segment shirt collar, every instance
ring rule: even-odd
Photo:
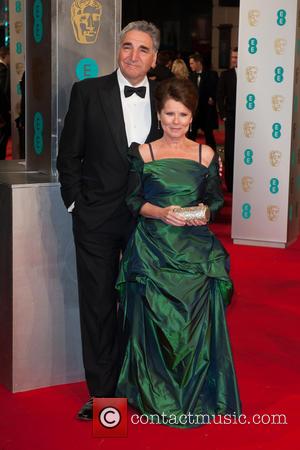
[[[149,84],[147,76],[137,85],[133,86],[124,76],[121,71],[119,67],[117,70],[117,77],[120,88],[121,89],[123,89],[125,85],[128,85],[134,87],[146,86],[147,88],[149,85]]]

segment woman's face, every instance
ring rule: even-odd
[[[189,127],[192,121],[192,114],[190,110],[180,102],[172,99],[168,99],[165,103],[163,108],[158,115],[159,120],[161,121],[161,125],[165,135],[171,138],[179,138],[185,136],[189,129]]]

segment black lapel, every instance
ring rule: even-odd
[[[232,68],[232,76],[233,86],[236,87],[237,83],[237,77],[235,68]]]
[[[156,83],[150,80],[149,81],[150,96],[151,112],[151,127],[149,133],[145,142],[150,142],[153,140],[155,140],[160,137],[160,134],[158,130],[158,124],[156,108],[154,96],[155,86],[156,88]]]
[[[123,159],[127,162],[127,152],[128,144],[126,135],[125,124],[123,114],[120,92],[116,71],[110,75],[106,77],[105,82],[102,79],[103,82],[98,90],[99,97],[101,102],[103,106],[103,110],[107,118],[107,123],[111,130],[112,135],[116,145]]]

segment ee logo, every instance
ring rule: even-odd
[[[40,43],[42,41],[43,37],[43,21],[42,23],[43,15],[43,5],[41,0],[36,0],[34,1],[33,10],[34,23],[33,26],[33,33],[34,39],[36,43]]]
[[[248,94],[247,96],[247,100],[246,105],[247,109],[252,110],[254,109],[256,105],[255,104],[255,95],[253,94]]]
[[[272,136],[275,139],[279,139],[281,136],[281,124],[277,123],[274,123],[272,126],[272,131],[273,129]]]
[[[76,75],[78,79],[78,80],[82,80],[86,78],[90,78],[97,77],[99,73],[99,69],[96,61],[90,58],[85,58],[81,60],[80,60],[76,68]]]
[[[277,11],[277,24],[280,26],[282,26],[286,24],[286,18],[287,14],[285,10],[283,9],[281,9]]]
[[[257,39],[255,38],[250,38],[248,42],[248,52],[251,54],[255,54],[257,51]]]
[[[274,79],[275,82],[279,83],[283,82],[284,78],[283,73],[284,75],[284,71],[283,67],[279,66],[275,68],[275,72]]]
[[[22,10],[22,5],[20,0],[17,0],[15,4],[16,13],[20,13]]]
[[[279,180],[276,178],[271,178],[270,183],[269,189],[272,194],[277,194],[279,191]]]
[[[244,163],[247,165],[251,165],[253,162],[253,151],[250,149],[246,149],[244,153]]]
[[[42,114],[40,112],[36,112],[34,115],[34,149],[36,154],[39,155],[43,152],[43,137],[44,123]]]
[[[17,54],[21,54],[22,52],[22,43],[20,42],[16,42],[16,52]]]
[[[248,203],[246,203],[242,205],[242,215],[243,219],[249,219],[251,216],[251,205]]]

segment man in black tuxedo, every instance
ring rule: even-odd
[[[238,60],[238,49],[236,46],[231,53],[231,68],[223,72],[220,77],[217,94],[217,103],[221,119],[223,119],[225,124],[225,145],[224,149],[225,155],[225,180],[228,192],[232,193],[233,187],[234,154],[235,127],[236,105],[236,98],[237,76],[236,72]]]
[[[216,144],[213,132],[213,130],[218,128],[218,116],[216,106],[216,93],[218,81],[218,75],[216,71],[208,70],[205,67],[203,59],[199,54],[194,54],[189,57],[189,64],[192,72],[190,77],[198,89],[198,107],[192,125],[192,129],[190,135],[191,139],[196,140],[198,128],[201,128],[204,132],[206,144],[215,150],[216,150]]]
[[[128,180],[129,165],[127,159],[127,148],[133,141],[142,143],[154,140],[159,137],[158,125],[153,96],[153,82],[147,80],[146,75],[150,67],[154,67],[159,43],[159,31],[153,24],[143,21],[129,23],[121,32],[118,60],[119,70],[100,78],[88,79],[75,83],[72,89],[69,107],[61,137],[57,162],[63,201],[73,217],[73,229],[76,251],[83,357],[86,379],[91,398],[78,413],[78,418],[87,420],[92,418],[92,397],[114,397],[120,362],[119,346],[117,336],[117,302],[115,286],[121,252],[125,247],[134,224],[125,202]]]

